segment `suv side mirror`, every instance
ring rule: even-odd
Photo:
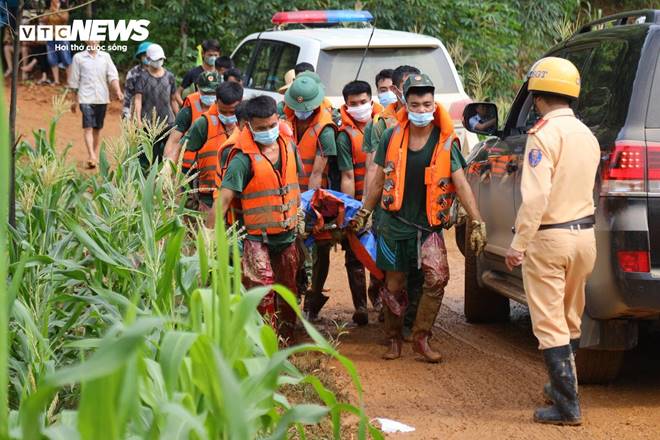
[[[497,107],[495,104],[487,102],[477,102],[468,104],[463,111],[463,124],[466,129],[471,132],[484,135],[494,135],[497,133],[498,123],[498,112]]]

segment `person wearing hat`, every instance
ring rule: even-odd
[[[333,121],[331,111],[324,105],[325,95],[325,89],[317,73],[306,71],[298,75],[286,91],[284,100],[286,105],[284,111],[286,118],[293,130],[293,136],[298,148],[304,171],[299,180],[301,192],[323,188],[329,188],[328,177],[328,159],[336,157],[337,151],[335,137],[337,127]],[[313,320],[317,318],[318,314],[328,297],[322,294],[323,286],[328,274],[331,243],[316,243],[313,250],[312,283],[311,291],[306,295],[304,309],[309,319]]]
[[[237,125],[236,108],[243,99],[243,87],[235,82],[223,82],[216,87],[216,101],[203,115],[194,122],[183,138],[180,144],[184,145],[186,150],[191,152],[195,155],[198,186],[199,192],[195,209],[205,212],[212,207],[217,185],[218,150],[234,131]],[[174,151],[167,155],[167,159],[174,161],[178,160],[178,153]]]
[[[362,149],[365,153],[367,170],[365,178],[365,186],[370,189],[372,176],[375,174],[376,168],[374,157],[383,134],[387,128],[391,127],[397,123],[396,115],[405,105],[401,90],[406,79],[412,74],[420,74],[419,68],[407,65],[402,65],[393,70],[387,69],[380,72],[376,77],[376,83],[379,93],[378,97],[384,108],[379,114],[375,115],[365,128]],[[411,342],[412,324],[414,320],[421,291],[421,284],[422,276],[421,271],[413,271],[408,273],[407,282],[407,290],[409,301],[404,320],[403,335],[405,341]],[[367,294],[372,301],[377,298],[382,287],[382,281],[371,276]],[[372,220],[372,230],[376,237],[378,233],[378,225],[380,217],[380,207],[376,206]],[[378,320],[384,320],[382,308]]]
[[[183,106],[176,116],[175,121],[175,129],[170,134],[165,149],[164,156],[174,161],[178,160],[181,148],[180,141],[195,121],[197,121],[202,115],[213,107],[216,101],[216,89],[220,82],[218,72],[202,72],[196,80],[197,91],[190,94],[184,99]],[[196,151],[185,149],[181,169],[182,173],[188,174],[195,164],[196,158]]]
[[[163,67],[166,58],[163,48],[157,44],[150,44],[146,51],[147,69],[141,72],[136,83],[135,92],[135,114],[138,126],[142,127],[146,124],[164,124],[161,134],[155,138],[156,140],[153,145],[153,161],[162,159],[164,149],[166,141],[164,134],[168,132],[174,123],[175,116],[178,112],[179,108],[176,98],[176,88],[174,75]],[[145,168],[150,165],[147,157],[143,154],[140,159]]]
[[[579,346],[581,331],[581,318],[585,304],[585,284],[594,267],[596,256],[593,192],[601,154],[599,144],[589,128],[576,118],[570,105],[580,94],[580,76],[578,70],[569,60],[548,56],[536,62],[528,74],[528,87],[536,113],[542,117],[528,133],[521,184],[522,202],[517,214],[514,237],[506,256],[506,263],[509,270],[522,264],[523,281],[531,315],[533,332],[537,338],[550,379],[544,389],[546,397],[554,402],[552,406],[535,410],[534,421],[541,423],[579,425],[581,420],[575,363],[575,352]]]
[[[406,105],[398,115],[399,124],[385,130],[375,157],[377,169],[363,206],[349,225],[357,232],[365,228],[372,211],[379,202],[383,209],[379,226],[377,264],[385,273],[385,283],[380,292],[385,318],[385,329],[391,343],[383,358],[389,360],[401,357],[403,319],[407,304],[406,277],[409,272],[420,269],[423,274],[422,294],[413,326],[413,351],[429,362],[439,362],[442,355],[432,349],[429,343],[432,328],[438,313],[449,276],[447,253],[441,229],[450,227],[450,209],[456,196],[473,220],[471,240],[477,253],[482,251],[486,241],[485,226],[478,210],[474,196],[463,172],[466,163],[460,151],[459,141],[454,131],[452,118],[442,106],[434,101],[434,86],[427,74],[411,74],[403,85],[403,95]]]
[[[122,110],[122,118],[127,119],[131,118],[131,108],[135,91],[135,83],[140,73],[145,70],[148,63],[146,60],[146,50],[152,43],[148,41],[143,41],[138,47],[133,57],[139,62],[129,70],[126,75],[123,105]]]

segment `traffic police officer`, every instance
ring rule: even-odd
[[[522,264],[523,279],[533,326],[550,378],[550,384],[546,385],[545,392],[554,403],[551,407],[536,409],[534,417],[535,422],[576,425],[582,423],[577,390],[577,378],[573,352],[579,345],[581,318],[585,303],[585,283],[593,269],[596,257],[593,190],[600,157],[599,143],[589,129],[574,116],[569,104],[580,95],[580,73],[570,61],[549,56],[534,64],[529,74],[528,87],[532,94],[534,106],[542,118],[529,132],[525,155],[521,186],[522,199],[515,225],[515,235],[506,256],[506,263],[509,269]]]

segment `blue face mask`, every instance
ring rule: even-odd
[[[397,96],[390,90],[378,94],[378,98],[381,105],[386,106],[397,101]]]
[[[301,120],[305,120],[307,119],[312,115],[313,111],[295,111],[295,117]]]
[[[235,115],[227,116],[219,113],[218,116],[223,125],[233,125],[237,123],[237,118]]]
[[[215,62],[217,58],[216,56],[208,56],[210,57],[206,57],[205,60],[206,64],[210,66],[215,66]]]
[[[276,142],[279,136],[279,125],[278,125],[266,131],[261,131],[257,132],[253,131],[250,126],[250,131],[251,131],[255,142],[264,145],[270,145]]]
[[[145,66],[150,64],[150,62],[146,57],[142,59],[141,63]]]
[[[216,96],[214,95],[200,95],[200,99],[202,103],[204,106],[209,107],[216,102]]]
[[[419,113],[408,110],[408,118],[411,123],[418,127],[424,127],[430,124],[434,117],[434,112],[425,112]]]

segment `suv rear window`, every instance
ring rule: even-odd
[[[436,93],[458,93],[459,89],[454,77],[449,61],[441,48],[370,48],[368,52],[360,73],[359,79],[366,81],[373,85],[376,74],[381,70],[388,68],[393,69],[400,65],[405,64],[414,66],[430,76],[436,86]],[[317,66],[317,72],[326,86],[326,94],[330,96],[341,96],[343,86],[354,79],[365,49],[337,49],[333,50],[321,50]]]

